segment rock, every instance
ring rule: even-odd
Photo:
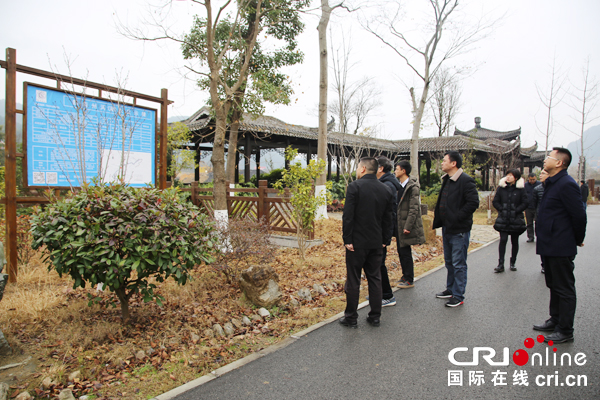
[[[70,374],[69,373],[68,380],[69,382],[73,382],[77,379],[80,379],[81,377],[81,371],[77,370],[78,371],[75,371]]]
[[[149,347],[146,351],[146,355],[151,356],[155,351],[155,349],[151,347]]]
[[[300,299],[300,300],[311,301],[312,299],[312,297],[309,289],[307,288],[303,288],[299,290],[297,294]]]
[[[59,393],[58,398],[60,400],[75,400],[75,397],[74,397],[71,389],[64,389]]]
[[[4,292],[5,287],[8,281],[8,276],[9,275],[0,273],[0,300],[2,300]]]
[[[225,335],[230,336],[231,336],[234,334],[235,330],[232,324],[230,323],[225,323],[223,328]]]
[[[327,292],[322,285],[318,284],[314,284],[313,287],[314,290],[321,295],[327,295]]]
[[[15,400],[30,400],[34,398],[28,393],[30,392],[25,391],[16,396]]]
[[[5,337],[2,331],[0,329],[0,356],[6,356],[11,355],[13,351]]]
[[[205,337],[209,338],[213,338],[215,335],[214,336],[214,331],[211,329],[205,329],[203,333]]]
[[[231,320],[231,324],[237,329],[241,329],[243,326],[242,321],[239,320],[235,318],[232,318]]]
[[[262,322],[262,317],[259,315],[255,314],[251,316],[252,320],[253,321],[258,322]]]
[[[268,310],[264,308],[260,308],[258,311],[258,314],[263,318],[269,317],[271,315],[269,311]]]
[[[190,337],[193,342],[195,343],[199,341],[200,340],[200,336],[194,333],[191,333]]]
[[[244,271],[239,279],[240,287],[244,293],[247,299],[257,306],[270,308],[278,303],[282,295],[278,285],[279,277],[275,271],[271,266],[264,267],[258,266],[252,266]]]
[[[48,389],[52,386],[56,384],[50,377],[45,377],[42,382],[42,386],[44,389]]]
[[[249,318],[245,316],[242,319],[242,323],[247,326],[250,326],[252,324]]]
[[[220,324],[214,324],[212,328],[214,332],[216,337],[224,336],[224,331]]]
[[[7,400],[8,396],[9,387],[6,383],[2,382],[0,382],[0,400]]]
[[[146,358],[146,354],[143,350],[139,350],[135,355],[136,359],[141,360],[145,359]]]
[[[300,304],[297,299],[296,299],[293,297],[291,297],[290,301],[290,305],[294,307],[299,307],[300,305]]]
[[[81,396],[77,399],[80,400],[88,400],[91,398],[87,395],[82,395],[84,396]]]

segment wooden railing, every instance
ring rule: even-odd
[[[269,225],[269,230],[273,231],[297,233],[297,226],[296,222],[292,217],[292,205],[290,202],[290,195],[288,189],[282,197],[278,190],[268,188],[267,180],[259,180],[259,188],[229,188],[227,192],[227,199],[228,213],[230,218],[249,218],[255,221],[262,221]],[[192,182],[191,187],[180,189],[184,192],[191,192],[191,202],[210,215],[214,215],[214,205],[213,188],[204,188],[198,187],[198,182]],[[309,235],[309,239],[314,239],[314,228]],[[244,195],[234,195],[237,193],[244,193]]]

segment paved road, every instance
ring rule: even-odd
[[[549,364],[541,366],[535,355],[536,364],[532,367],[531,360],[521,368],[512,361],[513,352],[524,347],[525,338],[536,338],[537,333],[531,329],[533,323],[540,323],[547,318],[549,293],[539,267],[539,257],[535,255],[535,245],[526,243],[526,235],[521,236],[521,249],[517,263],[518,272],[492,273],[497,261],[497,242],[469,255],[469,276],[465,305],[454,309],[444,307],[444,300],[436,299],[433,294],[444,289],[446,270],[442,269],[418,281],[415,288],[396,292],[398,306],[384,308],[381,327],[373,328],[364,321],[369,308],[361,309],[358,330],[345,328],[334,322],[312,332],[286,347],[178,396],[177,400],[202,399],[474,399],[563,399],[567,398],[600,399],[600,356],[599,352],[600,318],[600,272],[597,267],[600,256],[600,206],[589,206],[588,211],[589,222],[586,245],[575,260],[578,297],[574,343],[557,345],[557,361],[554,367],[552,347],[537,342],[528,354],[538,353],[545,358],[548,348]],[[503,348],[509,348],[510,362],[509,366],[491,366],[482,357],[477,366],[455,366],[449,362],[449,352],[456,347],[467,347],[470,351],[456,354],[457,361],[470,361],[474,346],[491,347],[498,353],[491,361],[502,361]],[[528,386],[513,384],[513,374],[516,369],[527,372]],[[448,384],[449,371],[462,371],[463,386]],[[479,386],[469,384],[469,373],[481,371],[484,383]],[[495,371],[506,372],[506,385],[495,385],[492,378]],[[581,366],[574,363],[576,353],[585,353],[585,364]],[[568,384],[580,379],[580,386],[569,387],[565,384],[568,375],[573,375]],[[572,358],[572,366],[567,364],[567,352]],[[587,377],[587,386],[583,386],[583,376]],[[565,365],[559,365],[562,356]]]

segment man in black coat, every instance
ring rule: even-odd
[[[391,189],[394,195],[393,197],[392,226],[392,236],[398,238],[398,233],[397,216],[398,196],[400,189],[405,190],[400,184],[394,174],[390,173],[393,167],[393,162],[383,155],[376,158],[378,163],[377,178]],[[385,264],[387,256],[387,247],[384,247],[381,264],[382,294],[382,307],[392,306],[396,305],[396,300],[393,293],[389,279],[387,268]]]
[[[586,208],[587,210],[587,202],[589,195],[589,186],[584,182],[586,181],[582,180],[579,182],[581,183],[580,187],[581,195],[585,210]]]
[[[542,183],[537,180],[536,174],[532,172],[533,173],[529,173],[528,181],[525,184],[525,190],[527,194],[529,201],[528,206],[525,211],[525,216],[527,224],[527,234],[528,238],[527,242],[535,242],[535,236],[534,223],[537,217],[536,214],[536,209],[533,204],[532,197],[533,199],[533,189],[538,186]]]
[[[361,275],[363,268],[368,281],[370,310],[366,321],[373,326],[379,326],[382,306],[382,292],[380,267],[384,249],[391,242],[392,232],[393,191],[377,179],[376,174],[378,168],[377,159],[366,157],[360,160],[356,173],[357,180],[348,185],[343,215],[343,239],[346,250],[346,256],[347,278],[345,288],[347,303],[343,318],[339,321],[342,325],[357,328],[358,309]]]
[[[443,292],[436,294],[436,298],[449,299],[446,307],[456,307],[464,304],[464,296],[467,280],[467,255],[470,239],[470,232],[473,222],[473,214],[479,206],[479,198],[474,179],[465,173],[462,169],[462,157],[458,152],[452,151],[445,154],[442,163],[442,170],[446,173],[442,178],[442,185],[437,202],[434,215],[433,229],[442,227],[445,266],[447,270],[447,277],[446,288]]]
[[[581,193],[577,184],[567,173],[572,157],[569,150],[555,147],[544,161],[544,168],[549,175],[544,184],[544,191],[539,208],[536,228],[537,238],[536,252],[542,256],[545,273],[546,284],[550,291],[550,304],[549,308],[550,318],[540,325],[533,325],[535,330],[553,332],[545,337],[546,342],[562,343],[573,340],[573,329],[576,306],[576,296],[574,272],[574,262],[578,246],[583,246],[587,221],[586,213],[581,200]]]

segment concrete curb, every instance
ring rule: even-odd
[[[254,361],[283,348],[284,348],[323,326],[336,321],[345,315],[341,312],[325,320],[315,324],[287,338],[276,344],[263,349],[255,353],[233,362],[209,373],[203,376],[155,397],[149,400],[170,400],[181,394],[204,384]],[[415,278],[415,282],[445,267],[445,263],[432,269]],[[469,255],[494,243],[499,239],[497,238],[469,252]],[[358,309],[361,309],[369,305],[368,300],[359,304]],[[394,292],[402,289],[395,288]]]

